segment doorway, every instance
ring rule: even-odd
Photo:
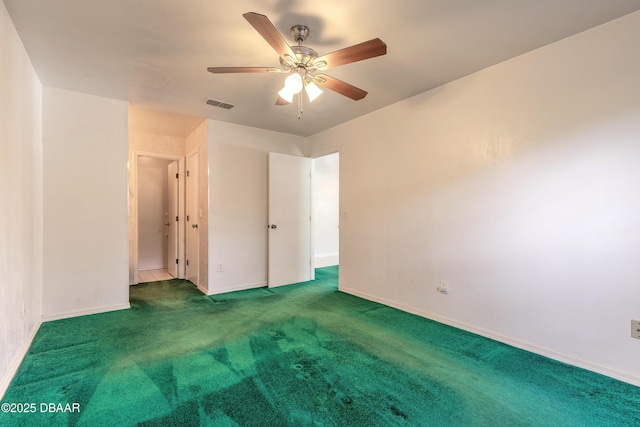
[[[162,280],[169,280],[175,276],[170,275],[168,270],[169,226],[169,201],[168,168],[170,160],[147,157],[139,157],[138,162],[138,234],[139,238],[138,253],[138,282],[146,282]]]
[[[183,225],[184,199],[184,187],[181,172],[184,168],[184,158],[180,156],[163,155],[135,152],[134,157],[134,170],[132,186],[135,196],[131,211],[133,223],[132,231],[132,265],[133,275],[131,283],[135,284],[184,277],[184,229]]]
[[[338,152],[312,159],[312,200],[313,210],[312,215],[313,219],[313,260],[315,269],[339,265],[339,154]]]

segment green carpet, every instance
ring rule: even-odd
[[[640,388],[561,363],[413,315],[337,291],[337,268],[318,269],[316,281],[272,289],[264,288],[206,297],[188,282],[176,280],[138,285],[129,290],[132,309],[43,323],[30,350],[3,399],[3,403],[36,403],[36,413],[0,413],[0,425],[230,426],[418,426],[640,426]],[[41,403],[58,405],[79,404],[79,412],[42,412]]]

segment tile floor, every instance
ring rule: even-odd
[[[166,280],[170,280],[174,278],[172,275],[170,275],[166,269],[156,269],[152,270],[138,270],[138,282],[143,283]]]

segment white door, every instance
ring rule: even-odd
[[[167,265],[168,273],[174,277],[178,277],[178,209],[179,197],[178,174],[178,161],[174,161],[168,164],[168,213],[165,224],[167,236]]]
[[[311,176],[311,162],[309,158],[275,153],[269,153],[268,215],[269,219],[268,230],[269,235],[268,242],[269,253],[268,258],[268,287],[273,287],[311,280]]]
[[[187,161],[186,184],[186,241],[186,279],[199,286],[199,240],[198,217],[199,204],[198,201],[198,151],[188,156]]]

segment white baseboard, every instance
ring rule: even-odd
[[[95,314],[126,309],[130,309],[130,305],[128,302],[125,304],[121,304],[110,306],[97,307],[93,308],[74,311],[56,313],[43,315],[43,321],[50,321],[81,316]]]
[[[36,323],[29,333],[20,349],[14,358],[7,371],[0,381],[0,400],[3,398],[12,380],[17,372],[33,341],[42,323],[41,319],[40,321]]]
[[[158,270],[162,270],[167,269],[167,266],[146,266],[144,267],[140,267],[139,266],[138,271],[143,271]]]
[[[375,302],[432,320],[507,344],[511,346],[537,354],[571,365],[601,374],[636,386],[640,386],[640,376],[629,372],[614,368],[589,360],[569,355],[520,340],[505,336],[498,333],[450,319],[392,301],[381,298],[350,288],[341,287],[340,291],[368,300]]]
[[[248,284],[240,285],[229,287],[218,289],[211,289],[206,295],[214,295],[226,293],[251,289],[265,287],[268,285],[263,282],[262,283]]]

